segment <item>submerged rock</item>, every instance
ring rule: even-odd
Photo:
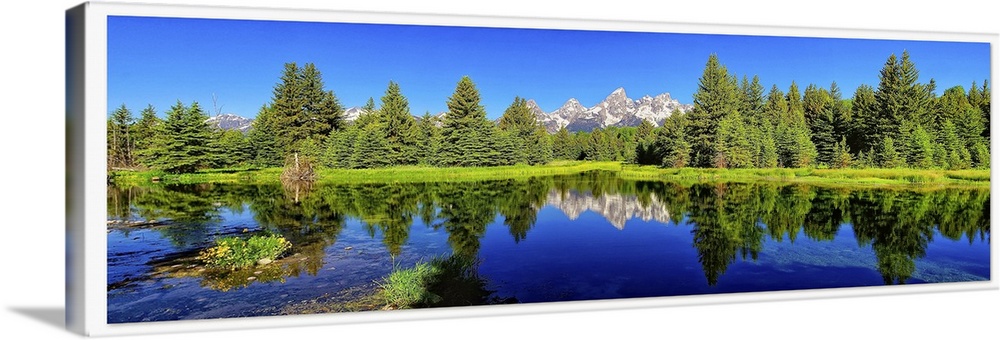
[[[273,260],[265,258],[257,261],[257,264],[260,265],[265,265],[269,264],[273,262]]]

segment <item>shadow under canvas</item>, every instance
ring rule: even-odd
[[[10,310],[23,315],[37,320],[60,329],[65,329],[65,309],[61,307],[10,307]]]

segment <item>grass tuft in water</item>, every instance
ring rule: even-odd
[[[276,259],[291,247],[291,243],[281,236],[275,235],[256,235],[246,239],[235,237],[226,237],[216,240],[216,245],[206,249],[199,253],[198,259],[210,266],[234,269],[250,267],[265,259],[270,261]]]

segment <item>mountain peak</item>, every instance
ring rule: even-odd
[[[224,130],[238,130],[242,132],[247,132],[252,125],[253,119],[247,118],[231,113],[226,113],[210,117],[204,121],[205,123],[217,128]]]
[[[533,105],[533,111],[549,132],[553,133],[564,127],[571,131],[590,131],[597,128],[605,128],[611,126],[637,126],[644,120],[648,120],[658,126],[676,109],[685,112],[690,110],[691,105],[682,104],[670,97],[669,93],[664,93],[653,96],[645,95],[639,100],[633,100],[627,97],[624,87],[618,87],[601,102],[589,108],[582,106],[577,99],[571,98],[558,109],[548,114]]]

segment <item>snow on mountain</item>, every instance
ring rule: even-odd
[[[570,131],[590,131],[596,128],[606,128],[612,126],[637,126],[644,120],[648,120],[656,126],[660,126],[671,113],[676,109],[683,113],[689,111],[692,106],[688,104],[682,104],[667,93],[660,94],[653,97],[646,95],[637,100],[630,99],[623,88],[617,88],[602,101],[592,107],[587,108],[580,104],[575,98],[571,98],[561,107],[547,114],[532,100],[528,100],[528,105],[550,133],[557,132],[560,128],[565,127]]]
[[[359,107],[352,107],[347,109],[343,112],[343,116],[344,120],[349,121],[353,121],[357,119],[361,114],[365,112],[365,110]]]
[[[224,130],[237,130],[246,133],[250,128],[254,119],[247,118],[233,114],[228,113],[214,116],[207,119],[205,123],[217,128]]]

